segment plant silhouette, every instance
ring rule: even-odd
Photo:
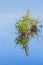
[[[16,20],[16,26],[15,24],[16,28],[16,29],[19,33],[18,37],[16,39],[16,44],[20,45],[25,51],[25,52],[28,57],[28,43],[32,37],[34,37],[36,34],[37,36],[39,31],[40,33],[40,28],[37,27],[42,27],[42,25],[38,25],[40,26],[37,25],[41,22],[36,19],[31,17],[31,13],[28,9],[25,16],[24,14],[24,16],[20,19],[22,20]]]
[[[28,46],[29,38],[26,36],[19,35],[16,39],[16,45],[18,45],[25,51],[26,55],[27,57],[28,55],[28,48],[29,50]]]

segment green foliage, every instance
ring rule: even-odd
[[[28,32],[30,29],[31,23],[30,25],[31,21],[29,17],[29,13],[28,11],[24,17],[22,17],[22,20],[17,20],[16,23],[16,29],[20,32]]]
[[[19,20],[16,20],[16,28],[20,33],[21,31],[21,35],[23,32],[27,32],[31,31],[31,27],[34,26],[38,25],[37,24],[36,19],[35,18],[31,18],[31,12],[28,10],[27,9],[26,15],[21,18],[23,19]]]
[[[16,45],[20,45],[21,47],[25,52],[28,57],[28,44],[29,38],[25,36],[20,35],[20,37],[19,35],[16,39]]]
[[[16,38],[16,44],[19,44],[21,47],[22,45],[22,47],[25,51],[26,55],[28,55],[28,43],[30,39],[31,38],[35,36],[33,35],[38,35],[39,30],[37,26],[37,25],[39,21],[34,18],[31,18],[31,12],[28,10],[27,9],[26,15],[21,18],[23,19],[19,20],[16,20],[16,27],[17,31],[18,31],[22,34],[20,35]],[[42,27],[42,26],[41,25],[41,27]]]
[[[26,22],[22,23],[24,22],[20,22],[20,23],[17,24],[19,25],[16,25],[17,30],[21,32],[25,32],[29,30],[28,24]]]

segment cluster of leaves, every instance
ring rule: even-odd
[[[22,50],[23,48],[26,54],[27,57],[28,55],[28,44],[29,38],[25,36],[21,36],[21,35],[17,37],[16,40],[16,45],[20,45],[22,48]]]
[[[31,17],[31,14],[29,10],[28,10],[25,16],[23,16],[21,20],[17,20],[16,23],[16,29],[23,35],[27,35],[25,34],[30,33],[33,32],[31,33],[35,32],[33,33],[37,32],[38,28],[37,30],[37,25],[38,21],[34,18]]]
[[[17,31],[21,33],[21,35],[19,35],[16,39],[16,44],[20,44],[18,45],[23,46],[21,47],[25,50],[26,54],[27,56],[28,54],[28,41],[31,39],[29,38],[35,36],[33,35],[37,35],[37,33],[41,30],[37,28],[39,27],[36,25],[40,22],[34,18],[31,17],[31,14],[29,10],[28,10],[25,16],[23,16],[21,20],[16,20],[16,27]],[[42,27],[41,25],[40,27]]]

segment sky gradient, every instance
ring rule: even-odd
[[[20,17],[24,15],[27,9],[29,9],[31,12],[33,16],[34,17],[38,17],[40,14],[40,16],[42,20],[43,23],[43,0],[0,0],[0,65],[43,65],[43,41],[42,37],[39,37],[39,39],[40,43],[38,45],[37,40],[36,38],[35,38],[30,41],[29,48],[29,55],[27,58],[24,52],[23,54],[24,51],[22,50],[21,49],[19,46],[15,47],[15,43],[14,40],[16,36],[15,33],[15,20]]]

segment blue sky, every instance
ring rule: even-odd
[[[14,16],[12,17],[17,16],[18,16],[25,13],[28,8],[32,13],[34,15],[36,15],[40,13],[42,16],[43,12],[43,0],[1,0],[0,3],[0,17],[3,16],[1,17],[5,17],[9,16],[7,17]]]
[[[37,64],[42,65],[43,65],[43,46],[42,42],[43,42],[41,38],[39,39],[40,43],[41,44],[37,44],[36,39],[35,39],[30,42],[32,44],[29,44],[30,46],[29,45],[30,49],[30,54],[28,58],[27,59],[23,52],[19,47],[14,48],[14,44],[15,34],[14,36],[15,30],[15,25],[14,27],[15,23],[15,19],[20,17],[24,15],[27,9],[29,9],[34,17],[36,17],[40,15],[42,20],[43,18],[43,0],[0,0],[0,65],[22,65],[20,64],[25,65],[26,64],[27,65],[31,64],[29,65],[36,65],[34,64],[39,65]]]

